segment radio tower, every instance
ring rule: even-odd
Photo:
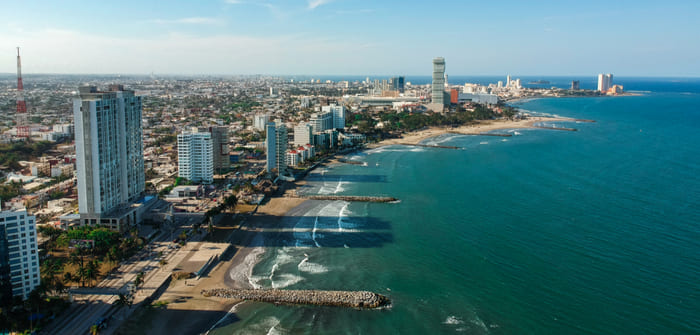
[[[17,102],[16,119],[16,123],[17,137],[30,139],[30,130],[28,124],[28,115],[26,103],[24,98],[23,89],[23,84],[21,72],[21,60],[19,51],[20,47],[17,47],[17,76],[18,80],[17,89]]]

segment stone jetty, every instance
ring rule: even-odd
[[[389,304],[390,300],[385,296],[375,293],[367,291],[333,291],[311,290],[289,290],[267,289],[236,289],[221,288],[217,289],[202,290],[201,294],[206,297],[214,297],[274,303],[279,304],[331,306],[359,308],[378,308]]]
[[[461,149],[463,148],[455,146],[434,145],[421,144],[403,143],[398,143],[399,145],[412,146],[420,147],[433,148],[452,149],[457,149],[455,150]]]
[[[315,200],[338,200],[354,202],[379,202],[384,203],[398,201],[399,199],[392,197],[353,196],[349,195],[297,195],[297,197],[306,199]]]
[[[572,131],[577,131],[577,129],[573,128],[560,127],[542,126],[533,126],[533,128],[548,129],[553,130]]]

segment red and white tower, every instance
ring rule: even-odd
[[[16,119],[16,123],[17,137],[22,138],[30,138],[30,129],[28,125],[28,113],[26,103],[24,98],[23,89],[23,84],[21,72],[21,60],[19,51],[20,47],[17,47],[17,74],[18,78],[17,91],[17,102]]]

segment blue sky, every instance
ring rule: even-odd
[[[24,73],[223,74],[271,74],[430,75],[432,57],[446,57],[447,73],[452,75],[586,75],[607,72],[620,76],[700,76],[700,1],[482,1],[439,1],[292,0],[110,1],[4,1],[0,12],[0,63],[0,72],[15,72],[15,46],[22,46]]]

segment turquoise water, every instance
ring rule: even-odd
[[[700,94],[651,93],[635,97],[540,99],[522,103],[520,107],[534,112],[598,120],[594,123],[557,123],[580,131],[511,130],[512,138],[451,136],[428,140],[465,148],[454,150],[391,146],[360,153],[350,158],[366,165],[337,165],[310,175],[306,193],[396,196],[400,203],[377,204],[318,201],[308,202],[283,219],[287,232],[265,234],[264,250],[249,282],[258,287],[370,290],[388,295],[394,301],[390,309],[361,311],[341,308],[279,306],[244,302],[213,334],[266,333],[297,334],[417,334],[436,333],[501,334],[700,334]]]

